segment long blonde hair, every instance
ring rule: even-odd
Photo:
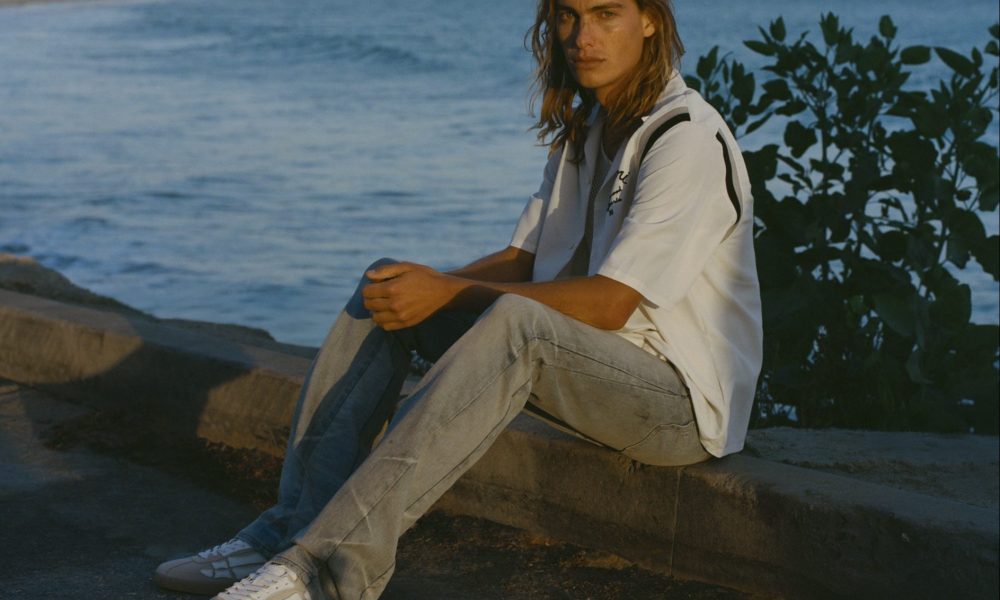
[[[587,120],[597,102],[593,92],[579,86],[570,70],[557,34],[557,0],[539,0],[536,21],[526,36],[537,64],[531,102],[532,108],[541,99],[541,108],[535,128],[540,142],[555,149],[568,142],[575,147],[574,161],[582,160],[582,140],[586,138]],[[656,30],[653,35],[645,39],[641,59],[635,74],[624,88],[609,101],[605,127],[612,131],[632,128],[637,119],[652,109],[677,65],[684,49],[676,28],[676,24],[670,0],[634,0],[640,11],[652,20]],[[578,96],[579,103],[573,103]]]

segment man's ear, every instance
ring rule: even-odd
[[[644,38],[648,38],[656,33],[656,26],[652,19],[644,11],[641,15],[643,30],[643,34]]]

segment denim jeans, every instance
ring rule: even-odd
[[[443,310],[414,328],[386,333],[372,322],[360,294],[364,280],[333,326],[312,364],[295,411],[282,470],[278,502],[237,535],[273,561],[288,565],[305,579],[314,599],[355,600],[378,598],[393,572],[398,539],[454,482],[482,456],[511,420],[523,409],[557,427],[648,464],[674,466],[700,462],[710,457],[701,446],[688,392],[673,367],[612,332],[595,329],[532,300],[505,294],[480,316]],[[436,363],[393,414],[409,366],[411,350]],[[391,416],[387,431],[374,449],[371,443]]]

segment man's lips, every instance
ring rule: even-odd
[[[571,59],[571,63],[575,66],[581,68],[588,68],[593,67],[603,62],[603,59],[595,57],[586,57],[582,58],[578,57]]]

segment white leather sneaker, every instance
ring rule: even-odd
[[[257,571],[216,596],[213,600],[312,600],[303,582],[294,571],[281,564],[268,562]]]
[[[171,560],[160,565],[154,573],[153,581],[163,588],[195,594],[207,595],[216,594],[254,572],[266,563],[266,559],[245,542],[238,539],[234,539],[186,558]]]

